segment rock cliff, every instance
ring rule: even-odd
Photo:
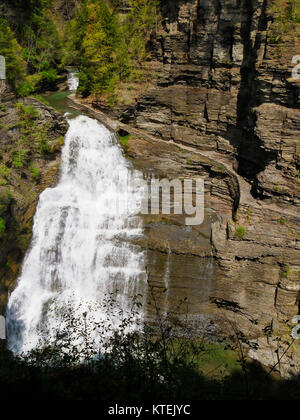
[[[291,78],[293,56],[299,55],[299,23],[286,25],[279,34],[276,13],[282,13],[275,0],[166,0],[161,2],[162,24],[152,37],[149,47],[152,57],[146,67],[152,71],[152,80],[129,106],[123,105],[113,111],[114,117],[170,145],[169,153],[155,153],[163,147],[136,139],[129,142],[129,153],[132,157],[152,159],[154,166],[159,166],[165,176],[184,175],[189,171],[206,178],[210,206],[216,210],[219,219],[212,223],[211,245],[218,265],[215,296],[238,302],[247,314],[258,321],[255,327],[244,318],[234,315],[246,335],[260,340],[260,348],[253,356],[266,363],[272,363],[269,345],[276,347],[279,338],[290,337],[293,316],[299,313],[300,291],[300,241],[299,234],[300,178],[299,141],[300,119],[299,79]],[[195,159],[174,160],[174,144],[197,153]],[[296,343],[282,365],[282,372],[286,373],[295,363],[292,359],[300,350]],[[266,329],[272,333],[271,338],[263,336]]]
[[[9,290],[14,286],[26,250],[31,236],[33,219],[39,194],[46,188],[56,183],[60,164],[60,150],[67,127],[67,123],[64,118],[56,114],[52,109],[35,99],[28,98],[23,101],[17,101],[13,93],[4,81],[0,81],[0,148],[1,152],[0,161],[0,235],[0,314],[4,312]]]
[[[120,121],[119,126],[131,133],[126,152],[137,167],[155,172],[162,177],[204,177],[206,182],[206,203],[210,212],[203,231],[195,229],[189,231],[171,218],[164,221],[151,219],[145,221],[148,238],[144,245],[149,251],[151,282],[163,288],[161,271],[170,264],[174,290],[184,286],[193,292],[201,266],[199,260],[211,250],[216,263],[213,273],[214,283],[207,285],[205,310],[218,320],[219,312],[207,301],[209,295],[238,303],[243,309],[243,315],[235,313],[233,319],[246,336],[259,342],[260,347],[250,355],[265,363],[274,363],[273,357],[279,343],[291,339],[292,318],[299,313],[300,299],[300,181],[300,149],[299,138],[300,120],[299,79],[292,77],[293,57],[299,55],[299,22],[284,23],[276,0],[163,0],[156,30],[149,43],[149,60],[146,64],[148,80],[139,86],[125,86],[122,92],[123,102],[113,110],[94,101],[94,107],[104,111]],[[14,166],[13,177],[3,168],[0,190],[1,204],[0,211],[6,230],[0,234],[1,263],[0,284],[5,293],[15,278],[30,236],[32,219],[38,194],[47,186],[55,182],[59,160],[60,135],[66,130],[62,120],[45,105],[29,99],[24,106],[34,106],[38,111],[37,125],[43,126],[46,118],[52,129],[46,131],[51,145],[45,156],[28,146],[36,170]],[[2,162],[9,170],[12,166],[10,144],[20,133],[18,108],[12,105],[13,95],[3,84],[0,111]],[[283,374],[300,367],[300,348],[296,341],[279,366]],[[56,9],[65,16],[72,17],[75,2],[59,1]],[[194,307],[202,296],[199,290],[194,295]],[[127,1],[122,1],[123,13],[127,11]],[[257,320],[255,326],[249,319]]]

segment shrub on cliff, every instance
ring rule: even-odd
[[[121,319],[118,326],[105,322],[91,323],[90,312],[74,317],[74,309],[71,303],[61,315],[62,322],[54,340],[50,344],[47,330],[43,333],[40,347],[22,357],[14,357],[11,353],[0,346],[0,399],[5,400],[55,400],[142,401],[150,399],[179,401],[252,399],[299,399],[300,381],[295,378],[290,382],[274,381],[258,364],[248,364],[244,357],[240,362],[233,358],[224,345],[221,349],[217,343],[209,344],[203,339],[195,339],[193,330],[188,322],[176,319],[173,313],[166,314],[158,313],[159,317],[156,322],[146,323],[143,329],[128,332],[128,328],[135,322],[135,308],[129,316],[122,317],[122,311],[118,312]],[[101,301],[101,306],[110,316],[114,300]],[[213,356],[215,365],[205,374],[202,369],[204,363]],[[100,334],[101,349],[95,347],[95,331]],[[236,330],[235,338],[239,348],[243,339]],[[218,300],[217,304],[232,307],[230,302]],[[242,308],[233,306],[234,313],[238,313]],[[243,371],[237,368],[239,363],[243,366]],[[217,370],[222,373],[218,376],[214,375]],[[232,368],[228,372],[228,362]],[[245,377],[248,383],[245,388]],[[74,337],[77,343],[74,347]]]
[[[4,221],[3,218],[0,217],[0,233],[4,233],[6,229],[6,226]]]
[[[213,347],[207,346],[204,339],[195,339],[193,328],[186,323],[178,320],[173,313],[162,314],[155,304],[154,309],[159,316],[150,323],[138,323],[141,304],[134,297],[130,312],[124,312],[116,302],[114,295],[110,295],[101,302],[101,309],[106,315],[104,320],[94,319],[93,307],[89,304],[89,311],[82,314],[76,313],[71,301],[63,310],[56,314],[60,317],[60,329],[53,335],[49,334],[47,323],[40,331],[40,344],[36,349],[19,358],[13,358],[3,352],[6,360],[2,365],[0,351],[0,381],[9,372],[12,379],[4,389],[5,395],[11,395],[13,391],[24,392],[27,398],[42,399],[87,399],[110,400],[116,398],[120,400],[142,400],[150,398],[183,399],[209,399],[215,395],[221,395],[221,382],[205,379],[198,364],[202,356],[208,358],[210,352],[218,352],[218,362],[226,363],[226,359],[222,358],[216,343]],[[239,365],[236,361],[234,368]],[[238,384],[240,379],[235,378]],[[35,390],[35,394],[30,390]]]

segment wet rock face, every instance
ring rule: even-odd
[[[0,169],[0,215],[2,226],[4,223],[5,228],[0,229],[0,314],[4,312],[9,290],[13,289],[25,253],[31,237],[32,224],[39,195],[45,188],[55,185],[58,176],[60,163],[60,153],[63,137],[67,129],[67,125],[63,117],[59,116],[50,108],[35,99],[25,99],[23,105],[29,110],[35,110],[36,116],[33,127],[29,130],[25,127],[13,94],[4,81],[0,87],[0,148],[1,152]],[[47,149],[43,153],[41,149],[42,144],[47,145]],[[31,135],[26,141],[27,135]]]

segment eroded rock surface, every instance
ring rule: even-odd
[[[299,313],[300,289],[300,219],[299,215],[300,185],[299,137],[300,119],[299,80],[291,78],[292,57],[299,54],[299,26],[284,34],[280,46],[273,38],[275,21],[273,7],[275,2],[263,0],[167,0],[162,3],[162,26],[152,38],[150,47],[152,58],[147,67],[153,68],[153,81],[137,99],[135,104],[122,105],[111,113],[120,121],[131,125],[125,129],[132,135],[127,152],[137,165],[146,168],[155,167],[163,176],[202,176],[206,179],[209,208],[216,210],[218,217],[212,224],[211,245],[218,265],[215,288],[215,296],[238,302],[249,317],[257,320],[257,325],[250,324],[246,317],[235,315],[241,329],[248,336],[255,338],[260,337],[260,349],[251,356],[269,364],[279,339],[291,338],[292,318]],[[280,367],[283,374],[294,368],[299,369],[300,357],[300,346],[296,342]],[[179,150],[185,150],[189,153],[183,157]],[[271,331],[270,337],[265,337],[265,331]]]

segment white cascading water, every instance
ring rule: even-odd
[[[18,354],[27,352],[45,343],[51,343],[62,324],[65,309],[71,306],[76,316],[93,311],[93,319],[97,322],[104,322],[118,326],[118,311],[107,318],[107,312],[101,306],[103,299],[112,292],[116,292],[116,301],[125,313],[130,310],[131,303],[129,297],[145,292],[146,278],[144,263],[144,253],[129,240],[142,236],[141,220],[138,215],[139,207],[144,192],[139,186],[140,173],[131,169],[122,152],[115,137],[100,123],[85,116],[70,119],[62,155],[62,165],[60,181],[55,188],[45,190],[40,197],[34,222],[32,243],[27,253],[17,287],[10,296],[7,313],[8,321],[8,341],[10,349]]]
[[[78,71],[74,71],[70,70],[68,76],[68,87],[71,92],[76,92],[78,88],[79,84]]]

